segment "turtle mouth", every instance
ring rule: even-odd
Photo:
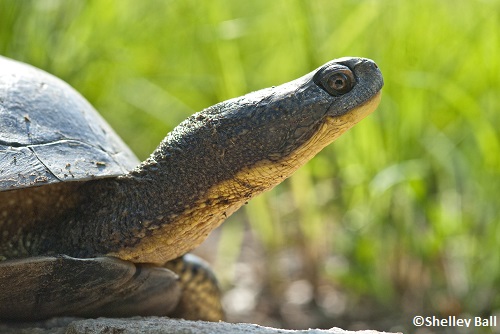
[[[340,131],[339,135],[343,133],[376,110],[381,100],[381,90],[380,90],[370,98],[363,102],[357,107],[352,109],[341,115],[335,115],[327,114],[325,122],[329,124],[329,126],[335,127],[335,131]],[[343,131],[338,125],[345,125],[346,128]],[[334,138],[335,140],[338,136]]]

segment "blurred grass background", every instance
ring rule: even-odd
[[[322,327],[364,328],[418,332],[410,320],[415,315],[458,316],[462,317],[500,315],[500,251],[500,134],[500,1],[438,0],[405,1],[303,0],[206,1],[182,0],[158,1],[0,0],[0,54],[35,65],[67,81],[90,100],[141,159],[147,157],[169,130],[190,114],[223,100],[294,79],[334,58],[351,55],[373,58],[382,70],[386,84],[380,109],[323,151],[285,183],[246,206],[227,221],[203,247],[214,246],[204,253],[213,263],[226,293],[225,299],[229,320],[295,328]]]

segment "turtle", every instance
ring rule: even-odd
[[[376,109],[380,101],[383,78],[379,67],[370,58],[344,57],[330,61],[295,80],[221,102],[192,115],[172,130],[146,160],[141,162],[84,97],[62,80],[33,66],[0,56],[0,320],[29,321],[61,316],[91,317],[168,316],[215,321],[224,317],[216,280],[208,265],[189,253],[229,216],[253,197],[276,186],[347,130]]]

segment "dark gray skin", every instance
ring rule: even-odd
[[[47,267],[52,266],[54,257],[37,258],[37,256],[62,255],[80,258],[115,257],[136,263],[149,263],[159,266],[188,252],[204,240],[209,233],[249,199],[281,182],[330,142],[376,108],[383,83],[381,73],[372,61],[360,58],[342,58],[328,63],[301,78],[279,86],[258,91],[214,105],[188,118],[170,133],[148,159],[127,174],[119,170],[130,170],[136,159],[105,123],[92,113],[84,112],[90,132],[83,136],[70,124],[60,123],[63,114],[47,116],[48,110],[74,110],[76,105],[84,105],[68,86],[56,87],[71,104],[62,108],[51,106],[54,102],[53,94],[39,100],[27,115],[16,99],[24,100],[26,89],[42,94],[54,86],[43,87],[45,79],[35,86],[28,83],[20,89],[0,81],[0,101],[5,107],[0,113],[14,120],[9,123],[0,123],[1,130],[7,132],[0,137],[0,188],[0,213],[7,212],[6,216],[0,218],[0,228],[4,231],[0,245],[0,256],[7,260],[0,267],[0,284],[14,280],[7,265],[14,262],[16,270],[29,269],[33,262],[47,263]],[[82,278],[62,270],[61,275],[78,289]],[[49,131],[39,133],[41,141],[34,144],[30,129],[40,129],[43,122]],[[22,282],[27,294],[34,291],[39,283]],[[26,164],[18,163],[24,159],[37,167],[33,173]],[[58,271],[51,271],[52,280],[59,280]],[[77,158],[87,154],[91,156],[82,161]]]

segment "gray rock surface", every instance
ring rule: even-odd
[[[229,334],[303,334],[372,334],[383,333],[371,330],[357,331],[346,331],[339,328],[334,328],[327,330],[312,329],[308,330],[286,330],[267,327],[251,324],[233,324],[222,322],[217,323],[213,322],[189,321],[176,319],[153,317],[136,317],[138,318],[116,319],[107,318],[89,319],[59,318],[43,322],[24,324],[0,324],[0,332],[7,334],[102,334],[143,334],[147,333],[178,334],[214,334],[212,333]]]

